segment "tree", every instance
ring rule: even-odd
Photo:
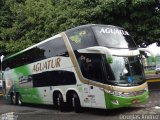
[[[157,5],[156,1],[150,0],[11,0],[1,0],[0,3],[1,6],[0,11],[1,16],[0,21],[0,48],[9,54],[12,54],[25,48],[29,46],[39,42],[53,35],[79,25],[92,23],[99,24],[110,24],[115,25],[126,28],[130,33],[133,37],[135,41],[138,45],[146,44],[145,46],[150,44],[156,41],[160,46],[160,12],[154,9],[158,6]]]

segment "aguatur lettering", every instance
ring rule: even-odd
[[[109,33],[116,34],[129,35],[129,33],[127,31],[119,29],[113,28],[101,28],[100,33]]]
[[[50,59],[46,61],[39,62],[34,64],[33,67],[32,71],[33,73],[36,72],[40,72],[45,71],[50,69],[54,69],[55,68],[60,67],[61,62],[61,58],[53,58],[55,59]]]

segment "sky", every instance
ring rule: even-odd
[[[160,47],[157,47],[156,43],[152,43],[154,44],[149,45],[148,49],[154,53],[155,55],[159,54],[160,56]]]

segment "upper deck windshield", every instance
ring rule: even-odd
[[[89,47],[98,46],[98,44],[96,40],[93,32],[91,28],[92,27],[84,27],[80,28],[72,29],[66,32],[67,37],[68,37],[71,44],[72,48],[74,51],[80,49],[86,48]]]
[[[121,48],[125,49],[125,48],[129,49],[133,49],[137,48],[137,47],[134,41],[127,31],[121,28],[112,26],[102,25],[89,25],[91,26],[87,26],[79,27],[66,31],[66,34],[70,41],[71,45],[74,51],[75,50],[82,49],[84,48],[96,46],[102,46],[110,48]]]
[[[136,48],[136,45],[132,38],[129,34],[128,32],[123,29],[117,28],[119,27],[109,26],[96,26],[92,27],[93,30],[96,38],[98,42],[99,45],[102,46],[108,47],[111,48]]]

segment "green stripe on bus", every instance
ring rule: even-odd
[[[25,66],[19,67],[14,69],[15,74],[18,76],[18,77],[23,75],[24,76],[30,75],[31,73],[31,71],[30,71],[28,66],[26,64]]]
[[[29,103],[42,104],[43,103],[43,99],[40,95],[40,91],[39,93],[38,88],[19,88],[18,90],[22,98],[22,102]]]
[[[134,105],[134,100],[137,100],[139,104],[140,103],[143,103],[147,101],[149,97],[148,94],[148,92],[146,92],[141,95],[129,97],[116,96],[108,93],[105,93],[106,108],[107,109],[111,109],[123,107],[127,107],[133,105]],[[119,101],[118,102],[118,103],[115,102]]]

